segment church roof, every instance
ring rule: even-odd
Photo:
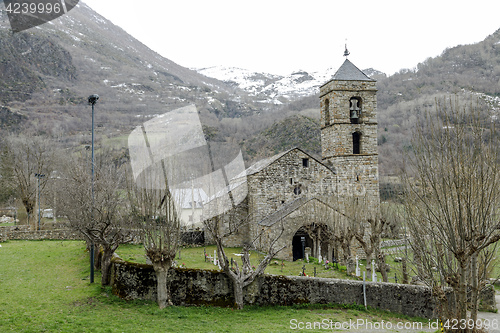
[[[243,172],[232,178],[234,180],[246,177],[246,176],[255,174],[261,171],[266,168],[279,159],[290,152],[296,150],[298,150],[312,158],[316,160],[315,158],[303,150],[297,147],[295,147],[267,158],[261,160],[255,163],[249,167]],[[322,162],[317,161],[320,163]]]
[[[332,80],[340,80],[353,81],[351,80],[360,81],[374,81],[376,80],[370,78],[347,59],[346,59],[344,63],[342,65],[337,71],[333,77]]]
[[[303,150],[297,147],[295,147],[259,161],[255,163],[246,169],[242,172],[230,179],[230,184],[222,190],[210,197],[207,201],[209,202],[224,195],[226,195],[229,191],[233,191],[238,188],[238,187],[247,183],[247,176],[253,175],[258,173],[268,167],[276,161],[292,151],[297,150],[305,154],[310,158],[316,160],[318,163],[323,164],[312,156]],[[334,171],[331,172],[335,173]]]
[[[249,167],[245,170],[245,175],[251,175],[259,172],[270,165],[283,156],[296,148],[292,148],[284,152],[279,153],[273,156],[266,158],[255,163]]]

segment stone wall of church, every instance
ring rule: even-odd
[[[250,231],[252,222],[249,218],[248,205],[248,198],[239,204],[231,211],[224,215],[223,220],[223,224],[224,232],[227,236],[223,239],[225,247],[241,247],[245,245],[250,244],[252,240]]]
[[[298,149],[289,152],[276,161],[259,172],[248,176],[249,204],[249,211],[252,212],[252,220],[257,222],[279,209],[284,205],[296,199],[299,195],[314,196],[334,196],[336,192],[335,174],[324,165]],[[309,160],[305,163],[303,159]],[[303,165],[307,162],[307,166]]]
[[[373,209],[374,213],[378,211],[380,203],[379,194],[378,155],[350,155],[346,156],[340,156],[330,160],[337,173],[338,179],[338,195],[341,206],[350,205],[356,197],[359,203],[365,205],[369,209]]]
[[[354,197],[362,198],[367,209],[377,211],[380,203],[379,194],[378,155],[377,139],[376,94],[376,81],[349,81],[333,80],[320,87],[321,109],[321,137],[323,162],[334,170],[337,176],[339,202],[342,210],[346,209]],[[350,120],[350,101],[354,96],[360,99],[358,107],[361,108],[359,124],[352,124]],[[359,154],[354,154],[353,133],[361,133],[360,139]]]
[[[336,248],[332,238],[328,236],[328,232],[338,232],[338,226],[349,223],[346,217],[338,212],[330,206],[319,200],[313,199],[308,201],[290,214],[285,217],[280,221],[276,221],[271,227],[264,227],[260,226],[263,230],[261,234],[256,240],[256,247],[262,251],[268,251],[272,241],[277,240],[274,245],[274,249],[283,249],[274,257],[289,261],[293,261],[293,240],[297,232],[300,228],[315,225],[315,229],[310,236],[313,242],[313,246],[320,244],[319,250],[323,259],[331,261],[335,257],[339,262],[342,258],[341,248]],[[365,258],[364,252],[357,241],[353,240],[351,246],[351,254],[360,258]],[[317,233],[319,228],[327,229],[322,233]],[[310,256],[317,256],[313,252]]]
[[[323,159],[329,159],[341,155],[353,155],[353,132],[361,133],[360,148],[360,155],[377,153],[377,125],[359,124],[350,124],[350,123],[343,126],[331,126],[324,128],[321,133],[321,137],[322,153]]]
[[[376,102],[376,82],[372,81],[331,81],[320,87],[320,95],[321,101],[320,105],[321,115],[321,124],[322,128],[335,123],[343,123],[350,124],[350,97],[361,97],[363,102],[361,106],[362,109],[360,123],[376,123],[376,111],[377,107]],[[328,124],[326,110],[330,114],[330,121]],[[325,109],[326,103],[326,99],[328,99],[328,110]]]

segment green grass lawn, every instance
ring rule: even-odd
[[[15,226],[15,223],[13,222],[6,222],[4,223],[0,223],[0,227],[5,226]]]
[[[394,275],[397,274],[398,281],[401,282],[402,272],[402,262],[395,262],[394,259],[396,257],[405,257],[405,252],[402,246],[399,251],[392,252],[390,247],[387,251],[386,261],[391,267],[391,271],[388,273],[389,277],[389,282],[394,282]],[[489,273],[489,278],[500,278],[500,244],[498,244],[497,248],[497,252],[496,258],[492,261],[491,266],[491,273]],[[413,258],[413,253],[411,249],[409,249],[407,254],[409,259],[407,263],[407,267],[408,273],[411,276],[416,274],[416,269],[412,260]]]
[[[305,274],[309,276],[314,276],[314,271],[316,268],[316,277],[350,279],[355,279],[362,280],[362,277],[358,278],[346,274],[345,270],[329,269],[325,269],[324,265],[311,260],[308,264],[301,260],[291,262],[277,259],[271,261],[268,267],[266,268],[265,273],[279,275],[298,276],[302,271],[305,265]],[[189,268],[210,269],[219,269],[210,262],[205,262],[204,256],[206,251],[207,255],[214,256],[215,246],[208,246],[204,247],[190,247],[181,249],[180,260],[177,254],[176,261],[178,265],[183,265]],[[142,245],[135,245],[127,244],[120,246],[116,252],[124,260],[139,263],[146,263],[146,258],[144,249]],[[228,259],[237,260],[240,265],[241,259],[235,254],[241,253],[241,248],[225,248]],[[260,261],[264,258],[263,254],[253,251],[251,251],[250,260],[253,266],[257,267]],[[361,272],[365,271],[365,261],[361,259],[360,264]],[[394,273],[389,278],[389,282],[394,282]],[[371,273],[366,273],[367,280],[371,279]],[[381,282],[381,275],[377,272],[377,279]],[[398,271],[398,276],[402,275]]]
[[[89,274],[88,253],[85,252],[85,243],[78,241],[10,241],[1,244],[0,251],[0,332],[252,332],[293,332],[289,322],[294,319],[300,322],[322,322],[323,320],[337,322],[361,319],[373,322],[388,321],[395,322],[413,320],[406,317],[375,310],[366,311],[361,308],[345,309],[340,306],[328,306],[318,305],[287,307],[267,307],[247,306],[241,312],[230,308],[204,307],[171,307],[161,311],[155,303],[144,301],[126,302],[110,294],[109,288],[102,289],[99,284],[100,277],[97,272],[95,279],[96,283],[90,285]],[[306,330],[310,332],[318,332],[326,330]],[[187,250],[181,252],[181,262],[183,257]],[[190,259],[186,254],[186,266]]]

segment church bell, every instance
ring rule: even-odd
[[[358,112],[357,110],[351,110],[350,114],[350,118],[353,119],[359,119]]]

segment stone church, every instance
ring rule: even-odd
[[[349,216],[346,212],[356,203],[355,209],[365,212],[377,212],[379,208],[379,181],[378,174],[376,81],[367,76],[346,58],[332,79],[320,87],[321,137],[322,159],[318,160],[300,148],[294,148],[258,162],[247,169],[244,181],[248,189],[247,197],[236,209],[239,217],[244,216],[248,221],[243,228],[226,240],[226,246],[241,246],[246,243],[253,243],[258,250],[267,251],[271,242],[281,234],[274,246],[279,248],[286,246],[277,256],[282,259],[293,260],[303,258],[305,248],[311,248],[311,255],[329,260],[339,257],[341,249],[335,248],[334,235],[339,232],[339,225],[349,223]]]

